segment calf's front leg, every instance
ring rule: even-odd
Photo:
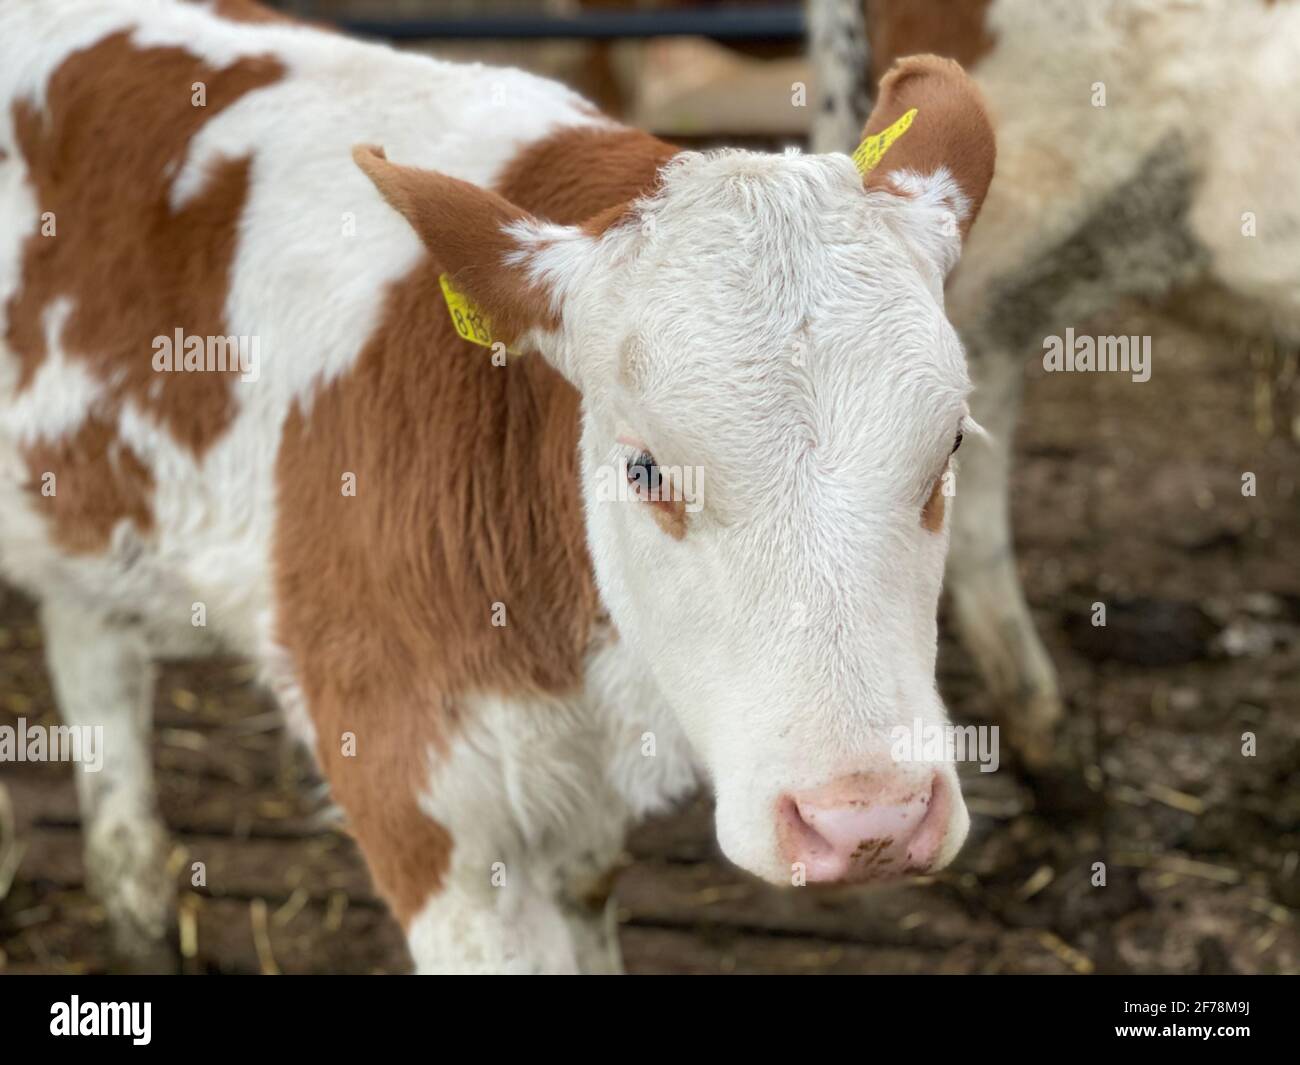
[[[549,861],[540,857],[532,867],[526,859],[482,866],[476,861],[464,863],[427,901],[406,927],[408,943],[418,973],[446,974],[609,974],[622,972],[613,902],[604,885],[592,880],[584,890],[579,879],[560,884],[547,868]]]
[[[154,668],[145,638],[129,619],[110,617],[83,602],[49,598],[40,606],[48,665],[59,710],[65,724],[81,731],[83,750],[76,774],[82,822],[87,885],[104,907],[115,953],[127,968],[137,971],[173,971],[177,960],[169,940],[174,914],[174,885],[167,871],[167,834],[158,812],[151,752]]]
[[[446,974],[618,972],[620,964],[607,876],[621,849],[625,820],[623,804],[605,782],[598,759],[599,733],[586,718],[557,706],[524,704],[509,700],[467,701],[454,734],[428,732],[428,707],[366,700],[356,703],[340,697],[318,696],[312,707],[321,764],[380,892],[404,928],[417,972]],[[350,729],[349,705],[365,706],[365,724]]]

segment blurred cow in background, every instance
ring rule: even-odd
[[[976,384],[972,411],[992,436],[972,450],[963,472],[947,574],[957,625],[1024,755],[1031,761],[1046,759],[1062,705],[1055,672],[1035,630],[1017,576],[1009,518],[1010,461],[1026,358],[1042,357],[1044,342],[1128,297],[1151,299],[1191,293],[1199,315],[1263,349],[1300,344],[1300,190],[1294,172],[1294,145],[1300,133],[1300,2],[1260,0],[868,0],[865,24],[874,81],[901,55],[930,51],[960,60],[982,87],[998,132],[997,178],[947,292],[947,310],[965,342]],[[822,96],[814,123],[812,148],[820,152],[852,149],[866,104],[862,0],[811,0],[811,40]]]

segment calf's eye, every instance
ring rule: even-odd
[[[950,454],[955,453],[960,448],[965,434],[959,431],[956,436],[955,441]]]
[[[647,452],[641,452],[627,465],[627,479],[641,497],[647,499],[658,499],[660,487],[660,469],[652,455]]]

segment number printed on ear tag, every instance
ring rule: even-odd
[[[483,313],[468,297],[454,287],[446,273],[440,275],[439,281],[454,327],[462,338],[477,344],[491,348],[495,343],[492,335],[489,321]]]
[[[879,164],[885,153],[910,127],[919,109],[912,108],[880,133],[866,137],[854,152],[852,158],[858,170],[864,177]]]

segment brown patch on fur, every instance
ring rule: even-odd
[[[922,510],[921,521],[922,526],[929,532],[936,533],[942,530],[945,514],[945,496],[943,492],[944,477],[941,475],[936,481],[929,497]]]
[[[893,171],[907,169],[925,175],[945,166],[970,202],[970,210],[960,224],[963,240],[978,213],[994,173],[996,146],[992,125],[980,90],[956,62],[924,54],[900,60],[881,83],[877,100],[863,133],[863,138],[879,133],[914,107],[918,112],[908,131],[894,143],[881,165],[866,175],[866,187],[895,189],[889,177]]]
[[[419,808],[417,796],[427,790],[432,758],[446,751],[457,724],[448,709],[463,695],[490,691],[515,696],[570,693],[582,686],[587,649],[606,635],[587,552],[577,466],[579,395],[540,357],[513,358],[505,368],[455,334],[439,291],[438,274],[448,269],[494,319],[516,330],[539,312],[534,291],[511,288],[511,273],[496,266],[511,244],[498,234],[501,224],[530,212],[540,219],[573,224],[642,193],[656,167],[622,160],[617,174],[590,155],[579,162],[534,145],[506,171],[499,196],[437,174],[394,166],[368,149],[358,149],[358,162],[433,246],[433,254],[391,289],[380,324],[352,369],[288,419],[278,459],[279,504],[274,553],[279,638],[290,653],[318,733],[318,754],[380,889],[405,924],[438,889],[450,866],[453,837]],[[340,755],[341,733],[357,733],[357,757]],[[356,474],[356,497],[343,497],[341,477]],[[492,624],[496,603],[504,604],[506,625]]]
[[[640,130],[623,128],[577,127],[559,130],[525,148],[504,170],[499,186],[504,196],[518,203],[535,202],[544,204],[547,219],[569,218],[594,237],[631,218],[631,204],[638,198],[655,192],[660,170],[680,149]],[[588,207],[593,201],[608,205],[593,213]]]
[[[672,500],[658,500],[647,503],[652,509],[653,516],[660,528],[673,539],[680,541],[685,537],[687,529],[687,515],[685,501],[678,499]]]
[[[50,522],[53,539],[66,552],[84,554],[103,552],[109,545],[112,531],[121,520],[131,521],[140,533],[148,533],[153,527],[151,501],[154,484],[152,475],[130,448],[116,438],[113,427],[92,415],[72,434],[53,441],[43,441],[25,448],[23,456],[32,480],[25,486]],[[44,474],[54,474],[54,495],[42,495]]]
[[[969,70],[994,48],[996,42],[987,27],[987,12],[992,0],[872,0],[867,6],[867,29],[871,52],[873,82],[878,82],[896,61],[902,57],[919,53],[931,53],[955,60]]]
[[[377,331],[351,374],[327,387],[312,404],[310,417],[296,410],[286,426],[278,461],[279,499],[275,554],[279,637],[292,655],[317,730],[319,758],[381,889],[401,921],[407,923],[441,881],[450,863],[451,836],[418,808],[417,796],[428,789],[431,751],[448,743],[453,725],[444,696],[475,692],[556,693],[577,688],[596,606],[577,495],[577,394],[540,359],[522,358],[503,368],[458,339],[438,295],[438,266],[429,260],[394,288]],[[340,756],[341,735],[348,730],[358,734],[358,757]],[[342,476],[356,474],[357,496],[342,495]],[[505,626],[492,624],[496,603],[505,604]]]
[[[234,373],[155,373],[153,338],[182,328],[187,336],[225,336],[224,306],[248,184],[249,159],[225,160],[211,166],[202,190],[178,211],[167,202],[174,177],[201,126],[243,96],[280,79],[283,68],[272,58],[247,58],[217,70],[181,48],[137,48],[120,32],[68,57],[50,78],[43,111],[23,99],[12,106],[15,135],[40,212],[53,212],[55,235],[31,234],[23,248],[21,285],[7,304],[7,340],[20,362],[19,390],[27,388],[48,354],[42,316],[55,301],[66,297],[72,305],[58,341],[69,358],[85,362],[106,388],[98,425],[74,437],[57,451],[62,471],[53,535],[63,545],[102,543],[109,518],[138,520],[141,493],[113,469],[110,431],[125,399],[156,419],[181,444],[199,455],[225,431],[233,414]],[[75,486],[94,491],[94,499],[82,505],[63,496]],[[190,106],[195,81],[207,86],[207,107]],[[95,527],[81,530],[63,523],[93,518]],[[121,490],[113,506],[113,486]]]

